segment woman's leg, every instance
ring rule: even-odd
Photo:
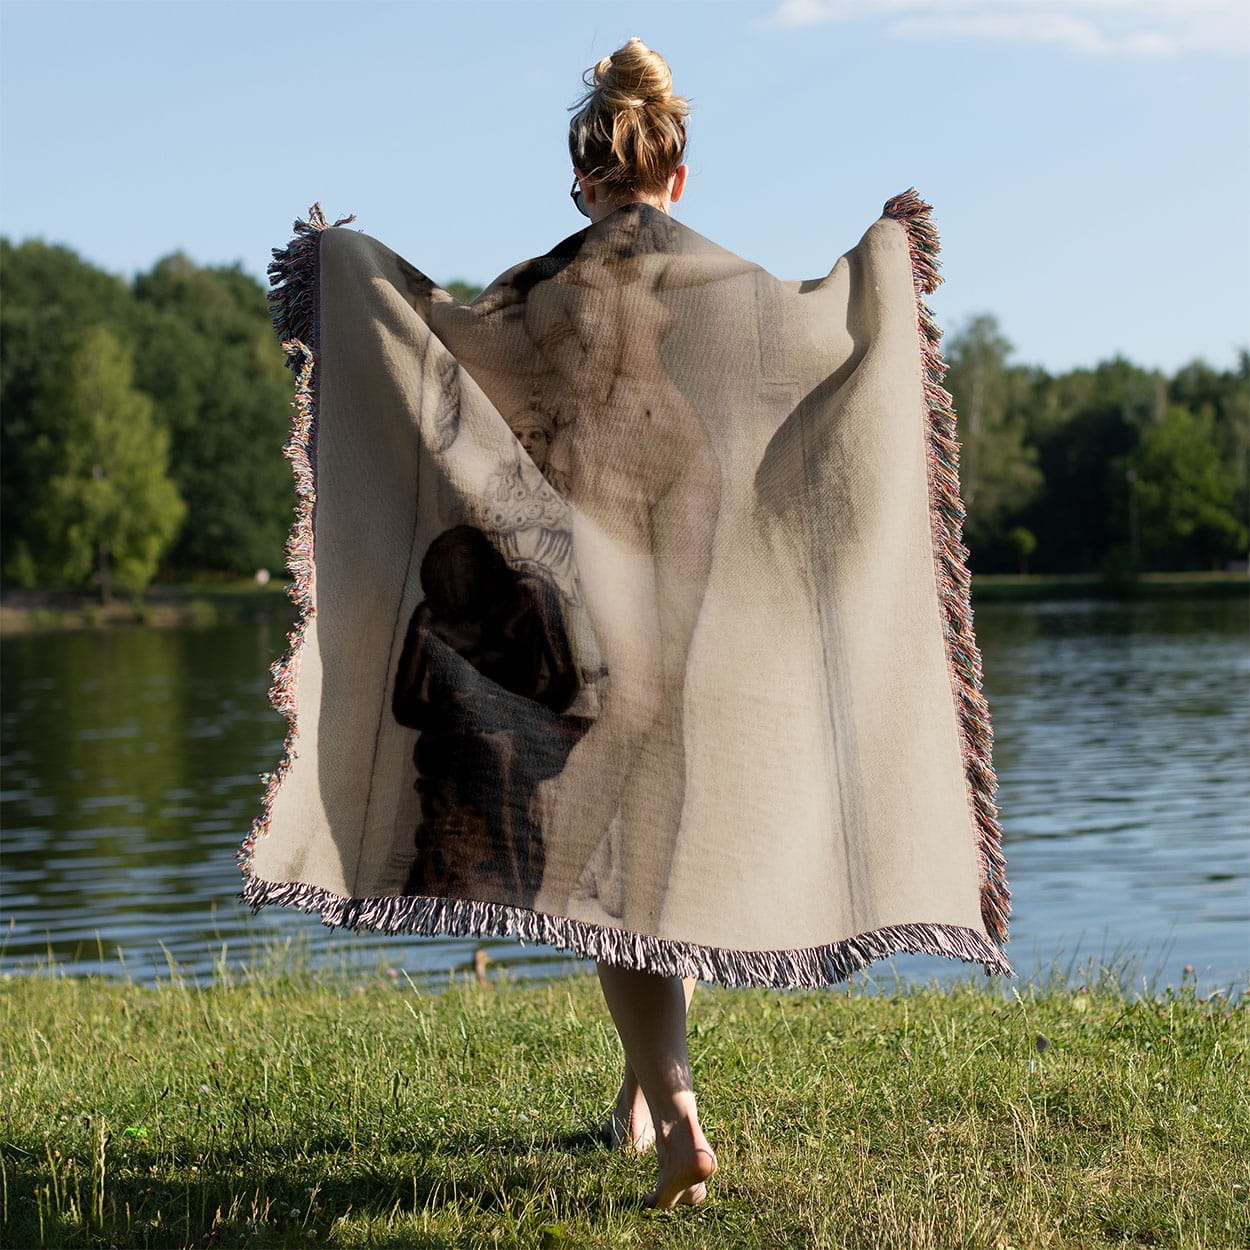
[[[604,995],[631,1065],[648,1104],[654,1128],[659,1170],[657,1187],[647,1198],[647,1204],[661,1208],[697,1204],[707,1196],[705,1182],[716,1171],[716,1159],[699,1125],[686,1044],[686,993],[681,979],[616,967],[600,962],[597,967]]]
[[[655,1134],[651,1114],[632,1065],[626,1056],[624,1078],[608,1120],[602,1127],[601,1135],[607,1145],[616,1148],[629,1148],[642,1153],[654,1144]],[[684,997],[687,1013],[697,982],[696,977],[683,978]]]

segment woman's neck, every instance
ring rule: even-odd
[[[609,200],[596,199],[594,203],[588,205],[590,220],[596,223],[620,208],[632,203],[645,203],[668,215],[671,202],[668,194],[658,193],[653,195],[631,194]]]

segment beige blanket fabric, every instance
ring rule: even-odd
[[[275,667],[274,702],[292,721],[286,750],[241,855],[245,900],[315,909],[327,924],[406,932],[511,935],[629,966],[735,984],[825,985],[890,952],[926,951],[1012,971],[1002,953],[1008,909],[990,756],[991,733],[969,603],[953,412],[939,381],[938,332],[919,297],[936,283],[936,240],[925,204],[906,192],[823,279],[782,282],[643,203],[628,206],[501,276],[471,304],[459,303],[382,243],[313,212],[273,264],[275,322],[299,375],[291,446],[300,505],[288,553],[301,612],[289,655]]]

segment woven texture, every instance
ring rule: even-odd
[[[288,654],[274,668],[273,702],[291,722],[286,747],[240,855],[246,901],[315,909],[327,924],[401,932],[509,935],[632,967],[737,985],[814,986],[836,982],[873,959],[903,950],[955,957],[1004,974],[1008,904],[991,757],[992,735],[972,621],[954,419],[926,294],[938,282],[930,208],[908,191],[821,280],[782,282],[647,205],[631,204],[500,277],[470,304],[460,303],[382,243],[313,211],[272,264],[274,320],[297,376],[291,444],[299,506],[287,552],[299,614]]]

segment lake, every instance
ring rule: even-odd
[[[279,758],[284,725],[267,704],[268,665],[284,646],[284,626],[271,622],[195,629],[145,629],[17,635],[0,644],[0,823],[0,972],[16,973],[55,964],[70,973],[106,973],[148,983],[178,972],[200,980],[294,950],[317,965],[337,961],[355,974],[403,977],[431,985],[470,965],[479,945],[514,976],[543,976],[589,965],[552,951],[504,940],[395,938],[327,930],[313,917],[274,907],[254,916],[237,901],[236,851],[258,806],[261,774]],[[1250,960],[1250,606],[1245,599],[1198,599],[1146,601],[1078,600],[980,604],[974,613],[994,731],[999,803],[1013,899],[1011,958],[1023,978],[1058,971],[1078,979],[1091,960],[1111,963],[1140,982],[1178,984],[1187,964],[1206,988],[1244,989]],[[959,974],[962,965],[912,956],[876,966],[876,981]]]

